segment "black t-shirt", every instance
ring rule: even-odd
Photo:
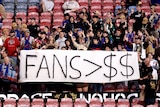
[[[101,23],[99,21],[96,23],[92,23],[92,26],[93,32],[96,36],[97,34],[97,33],[100,29],[101,31]]]
[[[147,80],[145,86],[146,84],[145,89],[145,98],[156,98],[156,89],[157,85],[156,80],[148,80],[150,79]]]
[[[145,62],[142,62],[142,66],[140,70],[140,77],[142,78],[146,76],[147,76],[152,73],[153,70],[151,66],[149,67],[148,67],[143,63]]]
[[[39,30],[39,25],[35,24],[37,25],[29,25],[28,28],[30,32],[30,35],[34,37],[35,38],[39,37],[38,36]]]
[[[140,77],[142,78],[150,75],[151,76],[152,75],[152,71],[153,71],[152,67],[147,67],[144,63],[143,61],[142,64],[142,65],[140,69]],[[145,83],[149,80],[147,79],[142,79],[144,80],[139,80],[139,84],[143,85],[141,84],[147,84]]]
[[[141,12],[136,11],[135,13],[134,11],[133,15],[132,13],[130,18],[133,19],[135,19],[134,28],[135,31],[137,31],[142,28],[142,21],[145,16],[145,13],[141,11]]]

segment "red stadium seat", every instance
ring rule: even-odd
[[[116,104],[114,99],[110,98],[106,98],[103,103],[103,107],[116,107]]]
[[[147,105],[147,107],[157,107],[159,106],[155,104],[153,105]]]
[[[155,8],[156,12],[160,12],[160,6],[156,6]]]
[[[118,107],[130,107],[129,99],[118,99],[117,106]]]
[[[128,87],[124,85],[121,84],[117,86],[116,91],[117,92],[128,92]]]
[[[142,6],[149,6],[150,5],[149,0],[141,0],[142,4]]]
[[[39,13],[37,12],[32,12],[28,13],[28,19],[31,18],[35,18],[36,19],[36,23],[39,23]]]
[[[26,12],[17,12],[15,18],[22,18],[22,22],[25,23],[26,23],[27,17],[27,16]]]
[[[134,104],[136,105],[132,105],[132,107],[143,107],[145,106],[138,104]]]
[[[102,12],[109,12],[107,11],[112,12],[114,11],[114,9],[113,5],[109,5],[107,6],[103,6],[102,8]]]
[[[63,12],[62,6],[60,5],[55,5],[53,11],[55,15],[56,13],[57,12]]]
[[[100,7],[102,3],[101,0],[91,0],[90,3],[91,1],[91,6],[94,5],[100,5]]]
[[[52,17],[51,13],[47,12],[43,12],[42,14],[41,12],[40,19],[40,23],[41,21],[41,20],[48,19],[46,20],[50,20],[51,23]]]
[[[115,86],[112,84],[106,84],[105,86],[104,84],[103,92],[115,92]]]
[[[54,4],[58,5],[57,4],[63,5],[62,4],[66,1],[64,0],[54,0]]]
[[[87,103],[86,103],[85,99],[77,98],[76,100],[75,98],[74,107],[87,107]]]
[[[3,24],[2,29],[11,29],[13,28],[9,25],[4,25]]]
[[[60,107],[73,107],[73,103],[71,98],[62,98],[60,103]]]
[[[39,10],[38,6],[29,6],[28,9],[28,13],[33,12],[38,12]]]
[[[89,107],[102,107],[102,105],[101,101],[97,98],[94,98],[90,100]]]
[[[89,4],[88,0],[78,0],[78,2],[81,8],[86,7],[88,9]]]
[[[150,6],[142,6],[141,9],[145,12],[151,12]]]
[[[140,100],[140,98],[133,98],[132,101],[131,105],[132,103],[132,105],[139,104]]]
[[[52,99],[48,98],[46,103],[46,107],[59,107],[59,104],[58,99]]]
[[[14,15],[12,12],[6,12],[6,18],[8,19],[12,19]]]
[[[2,23],[4,24],[2,25],[10,25],[11,27],[13,19],[4,19]]]
[[[5,99],[4,104],[3,102],[3,107],[16,107],[16,99],[15,99],[9,98],[11,99]]]
[[[40,98],[34,98],[31,103],[31,106],[34,107],[44,107],[44,100]]]
[[[109,6],[114,5],[114,1],[112,0],[103,0],[103,4],[101,5],[105,6]]]
[[[22,98],[18,100],[17,107],[30,107],[30,99],[24,99]]]
[[[115,4],[116,6],[121,5],[121,0],[115,0]]]

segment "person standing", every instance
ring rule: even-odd
[[[31,20],[31,24],[26,27],[29,29],[30,33],[30,35],[36,39],[38,36],[39,30],[40,32],[40,27],[39,26],[36,22],[36,18],[30,18]]]
[[[142,27],[142,21],[145,16],[145,14],[146,13],[142,12],[141,5],[138,4],[136,7],[137,9],[137,11],[132,14],[131,14],[130,18],[135,20],[134,27],[133,26],[134,30],[134,31],[138,32],[138,29],[139,31]]]
[[[15,37],[15,32],[16,31],[12,30],[10,32],[10,37],[5,40],[3,47],[1,52],[5,52],[3,51],[6,50],[8,54],[9,57],[13,59],[16,64],[17,64],[17,58],[20,45],[20,43],[17,37]]]

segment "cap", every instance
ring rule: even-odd
[[[10,33],[15,33],[15,31],[14,30],[10,30]]]

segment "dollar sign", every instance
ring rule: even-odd
[[[132,75],[133,75],[134,71],[133,67],[128,65],[128,56],[131,56],[131,54],[128,54],[127,52],[127,54],[121,57],[120,60],[120,64],[125,67],[126,67],[126,74],[123,74],[121,70],[121,73],[122,75],[127,77],[127,78]],[[125,56],[126,58],[126,64],[124,64],[123,65],[122,60]],[[131,68],[132,70],[131,74],[129,74],[128,68]]]
[[[112,67],[112,57],[117,55],[113,55],[112,52],[110,55],[105,57],[104,60],[104,64],[108,67],[110,68],[110,72],[108,77],[105,73],[104,76],[108,78],[109,78],[110,81],[112,77],[113,78],[115,75],[116,77],[117,72],[116,68]],[[105,62],[105,61],[109,56],[110,58],[110,65],[107,65]],[[112,73],[112,69],[114,69],[116,71],[114,75]]]

